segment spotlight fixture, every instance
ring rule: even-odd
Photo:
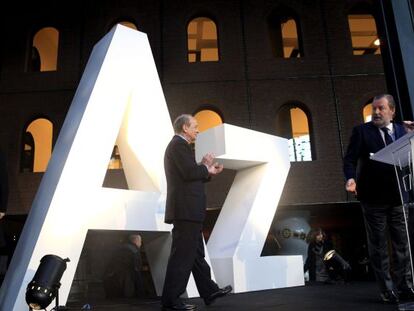
[[[40,260],[40,264],[32,280],[28,285],[26,291],[26,301],[29,306],[30,310],[40,310],[44,309],[56,298],[56,306],[55,310],[59,310],[59,298],[58,291],[60,287],[60,280],[67,266],[67,262],[70,262],[69,258],[63,259],[55,255],[46,255]]]

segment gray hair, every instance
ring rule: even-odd
[[[181,134],[183,131],[183,126],[185,125],[189,126],[190,124],[190,122],[193,117],[192,115],[188,114],[182,114],[176,118],[173,124],[173,128],[175,133],[177,134]]]
[[[128,236],[128,240],[133,243],[135,243],[137,241],[142,241],[142,239],[141,235],[137,234],[131,234]]]
[[[392,95],[388,94],[381,94],[374,97],[373,101],[379,100],[383,98],[387,99],[388,103],[390,109],[395,110],[396,106],[395,101]]]

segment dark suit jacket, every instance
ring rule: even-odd
[[[198,165],[195,160],[195,156],[193,151],[185,139],[175,134],[167,147],[164,158],[164,166],[167,182],[167,196],[165,218],[165,223],[171,223],[175,220],[182,220],[198,222],[203,222],[205,217],[206,204],[206,200],[204,188],[204,182],[208,180],[209,174],[206,166],[202,164]]]
[[[401,204],[401,200],[399,192],[397,180],[393,166],[375,161],[369,159],[370,155],[385,147],[385,144],[377,127],[371,122],[354,127],[346,154],[344,158],[344,171],[346,179],[355,178],[357,185],[357,197],[361,202],[370,203],[382,203]],[[395,139],[402,137],[406,132],[403,126],[398,124],[394,123],[394,127]]]

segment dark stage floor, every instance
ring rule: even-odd
[[[232,310],[240,310],[259,311],[264,310],[287,311],[320,311],[324,310],[333,311],[383,311],[390,310],[409,311],[414,310],[414,304],[410,303],[400,304],[400,306],[386,305],[380,302],[375,283],[371,282],[353,282],[353,283],[337,285],[308,285],[303,287],[299,287],[235,294],[219,299],[212,305],[208,307],[204,306],[202,300],[198,298],[190,299],[190,302],[197,305],[199,310],[219,311]],[[91,310],[100,311],[147,311],[160,310],[160,301],[156,299],[139,300],[135,299],[127,300],[112,300],[72,302],[67,304],[70,311],[80,310],[85,303],[91,304]]]

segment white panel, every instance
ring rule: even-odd
[[[210,237],[207,246],[212,262],[216,277],[220,285],[232,284],[235,292],[241,292],[253,290],[261,290],[282,287],[304,285],[302,256],[276,256],[260,257],[271,224],[285,183],[290,166],[287,140],[270,135],[226,124],[223,124],[200,134],[196,143],[196,158],[200,161],[204,153],[208,151],[210,146],[214,146],[213,151],[216,155],[218,160],[229,168],[237,170],[235,178]]]
[[[393,165],[395,164],[399,165],[403,167],[407,166],[411,159],[411,141],[414,136],[414,132],[409,132],[391,144],[387,146],[375,153],[375,154],[371,155],[371,159],[381,162]]]

